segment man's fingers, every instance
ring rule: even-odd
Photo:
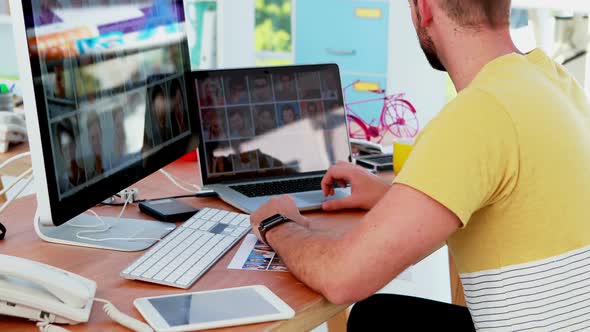
[[[344,198],[335,200],[331,200],[323,203],[322,205],[322,209],[326,211],[332,211],[345,209],[349,209],[358,207],[354,200],[353,196],[349,196]]]
[[[330,168],[322,180],[321,185],[325,196],[333,195],[334,190],[333,185],[335,181],[339,183],[349,183],[352,177],[351,169],[353,169],[350,164],[340,164],[339,164]]]

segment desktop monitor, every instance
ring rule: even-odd
[[[90,235],[97,218],[86,216],[85,211],[196,148],[198,139],[194,129],[195,113],[191,106],[196,105],[190,79],[190,63],[185,26],[184,3],[180,0],[131,0],[115,1],[93,0],[78,1],[64,0],[32,0],[28,1],[11,1],[17,50],[20,61],[21,80],[37,194],[36,230],[44,240],[95,247],[110,247],[123,250],[138,250],[151,244],[123,240],[127,237],[156,238],[170,231],[170,226],[142,220],[128,223],[111,223],[94,232],[95,240]],[[82,222],[88,231],[80,237]]]

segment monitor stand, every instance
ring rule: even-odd
[[[87,214],[82,214],[59,226],[48,226],[41,224],[38,215],[35,216],[34,225],[37,235],[43,240],[52,243],[111,250],[132,252],[144,250],[150,247],[176,228],[175,224],[139,219],[131,219],[101,216],[100,218],[104,221],[104,226],[96,216]]]

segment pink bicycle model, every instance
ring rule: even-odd
[[[343,94],[345,101],[345,107],[349,124],[349,133],[351,138],[362,139],[368,141],[374,141],[380,144],[389,132],[396,138],[406,137],[411,138],[416,136],[419,131],[419,122],[416,116],[416,110],[412,104],[404,98],[404,94],[390,95],[386,95],[384,90],[373,90],[368,91],[382,96],[381,97],[346,103],[346,91],[361,81],[355,81],[343,89]],[[357,113],[353,110],[351,106],[379,101],[383,100],[383,104],[378,124],[375,119],[367,122]]]

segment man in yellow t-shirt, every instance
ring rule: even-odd
[[[528,330],[590,330],[590,109],[584,92],[570,74],[539,50],[523,55],[513,45],[509,30],[510,0],[410,0],[413,19],[422,47],[433,68],[448,71],[459,93],[424,130],[417,140],[412,153],[392,186],[354,166],[341,164],[330,169],[324,178],[323,189],[327,195],[332,194],[331,182],[344,180],[352,186],[352,196],[324,204],[324,210],[359,208],[368,210],[366,216],[351,230],[318,231],[308,218],[301,216],[288,196],[274,200],[252,215],[251,220],[256,231],[260,221],[279,213],[293,221],[270,229],[259,236],[277,251],[295,276],[334,303],[356,303],[349,318],[349,330],[371,330],[376,327],[401,327],[409,318],[412,330],[475,330],[505,331]],[[468,308],[392,295],[370,296],[409,266],[445,243],[449,245],[461,276]]]

